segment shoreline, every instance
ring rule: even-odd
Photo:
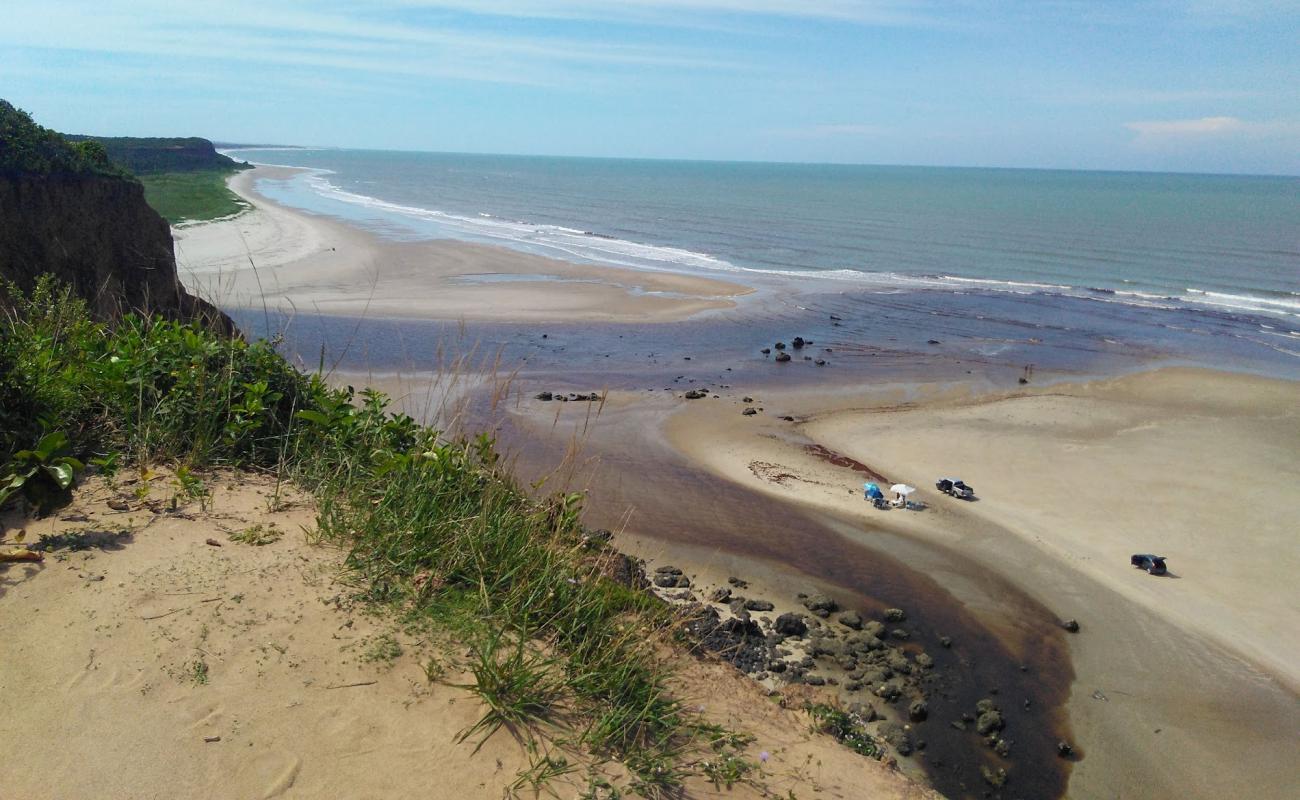
[[[698,571],[721,559],[771,570],[789,585],[815,577],[813,561],[792,570],[773,553],[745,562],[747,545],[707,540],[728,524],[702,501],[691,507],[701,520],[687,530],[654,531],[636,521],[645,497],[673,504],[673,476],[656,473],[666,451],[697,467],[710,486],[734,485],[823,518],[842,551],[882,552],[935,581],[1015,654],[1035,635],[1016,615],[1020,607],[999,594],[1000,580],[1062,617],[1078,617],[1084,629],[1066,641],[1074,679],[1063,705],[1085,758],[1073,765],[1067,797],[1109,797],[1136,784],[1186,792],[1190,780],[1206,797],[1241,788],[1248,775],[1259,798],[1273,796],[1268,778],[1279,777],[1288,730],[1297,724],[1285,584],[1270,570],[1264,581],[1239,565],[1243,547],[1188,557],[1190,543],[1123,546],[1118,566],[1111,551],[1064,549],[1051,538],[1078,529],[1080,515],[1103,521],[1087,535],[1098,542],[1117,530],[1143,530],[1153,518],[1106,519],[1110,477],[1139,486],[1145,503],[1221,531],[1245,532],[1259,521],[1215,506],[1225,481],[1264,477],[1260,497],[1285,520],[1283,499],[1296,497],[1294,456],[1259,460],[1241,437],[1258,434],[1248,421],[1296,394],[1296,382],[1194,370],[1151,370],[1178,358],[1114,342],[1126,361],[1089,357],[1043,371],[1026,390],[1016,388],[1020,353],[979,358],[925,346],[924,327],[909,333],[914,347],[846,349],[829,327],[815,334],[841,372],[771,372],[767,360],[731,368],[756,331],[733,333],[732,350],[690,332],[743,328],[732,319],[723,327],[673,325],[683,338],[617,343],[626,322],[654,323],[700,317],[700,308],[652,309],[618,285],[628,303],[588,308],[563,317],[512,307],[576,288],[572,283],[529,279],[527,293],[505,283],[451,292],[439,306],[390,295],[378,305],[339,295],[358,288],[355,273],[399,252],[440,253],[442,243],[386,244],[363,230],[265,203],[267,207],[355,241],[340,255],[326,239],[288,238],[272,296],[313,304],[321,313],[493,323],[589,323],[527,334],[527,369],[497,386],[489,379],[492,366],[472,367],[459,417],[496,431],[501,414],[536,437],[506,440],[536,468],[578,445],[591,448],[607,476],[591,485],[593,504],[626,530],[615,542],[631,553]],[[863,516],[860,475],[807,451],[814,444],[920,487],[932,509]],[[1020,422],[1024,436],[968,438],[1010,422],[976,413],[1014,397],[1042,405]],[[931,473],[966,477],[987,499],[967,505],[935,501]],[[1053,435],[1076,430],[1125,440],[1117,460],[1090,461],[1088,448]],[[374,364],[380,386],[398,394],[430,364],[408,354],[410,365]],[[769,318],[750,314],[747,321],[807,332],[808,309],[779,297]],[[478,245],[449,244],[472,262],[488,254],[552,274],[550,260]],[[1166,554],[1179,579],[1153,579],[1127,566],[1128,551]],[[533,402],[533,391],[610,389],[601,406]],[[789,474],[810,480],[777,486],[749,468],[751,460],[790,465]],[[685,371],[725,402],[680,402]],[[1254,597],[1274,601],[1236,630],[1233,604]],[[1277,538],[1262,543],[1276,567],[1295,562],[1294,547]],[[1077,460],[1069,482],[1033,484],[1056,469],[1065,452]],[[1103,386],[1123,382],[1134,387],[1123,414]],[[1192,491],[1170,479],[1169,469],[1203,472]],[[1023,459],[1029,481],[1022,487],[1002,472]],[[740,416],[747,393],[764,409],[755,417]],[[479,317],[476,295],[496,298],[491,314]],[[1183,374],[1184,385],[1160,388],[1161,374]],[[622,358],[590,366],[606,347],[622,353]],[[1029,355],[1041,344],[1031,332],[1020,346]],[[1056,460],[1043,461],[1040,450],[1051,443]],[[428,395],[419,415],[442,404]],[[1172,408],[1182,414],[1176,425],[1163,418]],[[1185,398],[1213,393],[1200,407]],[[311,289],[336,278],[328,293]],[[468,274],[451,269],[436,280]],[[1004,349],[991,334],[990,353]],[[619,378],[601,378],[603,365]]]
[[[343,222],[303,212],[275,203],[255,190],[257,179],[282,180],[302,170],[279,167],[259,167],[233,175],[227,185],[254,207],[236,217],[173,229],[179,274],[189,290],[225,308],[273,308],[290,312],[311,310],[331,315],[479,321],[675,322],[707,312],[735,308],[738,299],[755,289],[726,280],[603,266],[580,265],[494,246],[447,240],[411,242],[393,241]]]
[[[1288,574],[1300,564],[1284,529],[1297,475],[1293,456],[1286,470],[1286,442],[1294,439],[1296,383],[1193,370],[1159,370],[1116,378],[995,393],[952,392],[903,404],[884,395],[853,409],[770,392],[759,400],[771,410],[757,422],[738,417],[734,409],[686,404],[665,426],[674,449],[722,480],[807,508],[828,511],[849,522],[845,535],[910,555],[915,567],[945,575],[945,585],[996,631],[1007,612],[975,590],[954,563],[931,559],[909,542],[951,550],[977,570],[1001,576],[1053,610],[1057,618],[1078,617],[1083,630],[1068,640],[1076,677],[1066,708],[1086,755],[1074,768],[1070,797],[1108,797],[1139,781],[1185,794],[1189,779],[1212,797],[1214,784],[1243,796],[1238,777],[1253,775],[1255,797],[1276,797],[1289,782],[1283,749],[1300,716],[1296,711],[1295,611],[1288,602]],[[1204,485],[1194,492],[1152,470],[1167,457],[1171,466],[1211,462],[1245,482],[1262,481],[1255,513],[1224,508]],[[821,445],[897,480],[915,484],[930,507],[922,512],[877,512],[861,501],[861,474],[807,452],[810,445]],[[1117,436],[1126,440],[1116,461],[1089,454],[1063,464],[1081,445],[1078,429],[1061,429],[1072,419],[1100,440]],[[1124,514],[1091,470],[1120,482],[1143,475],[1142,503]],[[940,496],[928,483],[946,470],[968,479],[980,492],[981,502],[967,503]],[[1175,578],[1152,578],[1128,566],[1128,553],[1152,551],[1168,556]],[[1235,410],[1234,425],[1188,437],[1200,414],[1226,414]],[[1224,475],[1207,469],[1197,482],[1222,483]],[[1042,405],[1012,414],[1003,408],[1021,402]],[[771,412],[796,416],[794,425],[775,421]],[[1270,563],[1255,563],[1251,549],[1269,553]],[[1130,543],[1126,531],[1149,531],[1149,536]],[[1224,538],[1219,547],[1209,550],[1205,535]],[[1003,429],[1014,424],[1026,429],[1017,438]],[[1127,475],[1121,473],[1125,458],[1137,461]],[[1137,409],[1114,410],[1127,398]],[[1148,440],[1128,442],[1148,429]],[[1270,482],[1267,468],[1282,470]]]

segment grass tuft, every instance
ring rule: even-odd
[[[382,392],[331,389],[320,376],[299,373],[267,342],[222,338],[198,326],[128,315],[111,327],[94,322],[67,288],[46,279],[29,294],[0,286],[0,405],[0,468],[51,431],[59,431],[84,463],[141,470],[141,492],[148,494],[150,465],[175,464],[174,499],[208,500],[199,471],[221,466],[267,471],[315,494],[318,508],[318,536],[342,546],[365,599],[399,608],[413,624],[433,627],[472,643],[469,686],[490,709],[465,735],[488,735],[505,726],[530,742],[537,727],[567,726],[572,745],[624,762],[634,775],[632,789],[651,796],[674,792],[693,767],[684,754],[700,745],[700,727],[668,690],[666,666],[653,648],[668,639],[669,613],[648,595],[613,581],[612,553],[581,526],[582,494],[536,498],[516,485],[487,436],[454,439],[390,410]],[[703,770],[716,783],[730,785],[744,776],[742,763],[728,750]],[[273,533],[256,527],[232,535],[236,541],[266,545]],[[544,778],[563,766],[541,761],[528,775]],[[390,661],[401,654],[396,640],[377,658]],[[443,675],[445,665],[430,661],[427,678]]]

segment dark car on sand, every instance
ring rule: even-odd
[[[1167,570],[1164,557],[1151,554],[1135,554],[1131,556],[1131,564],[1135,567],[1142,569],[1152,575],[1165,575]]]

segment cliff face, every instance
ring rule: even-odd
[[[70,142],[94,141],[102,145],[110,161],[127,169],[138,176],[162,172],[182,172],[212,170],[233,170],[242,166],[239,162],[218,153],[211,141],[199,137],[165,138],[106,137],[82,135],[63,135]]]
[[[215,307],[188,294],[178,280],[169,226],[145,201],[140,183],[127,178],[91,174],[75,175],[57,174],[0,175],[0,276],[29,291],[39,276],[48,272],[72,286],[78,295],[86,299],[96,317],[107,320],[128,312],[148,312],[186,321],[197,318],[219,329],[234,331],[231,321]]]

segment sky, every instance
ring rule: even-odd
[[[623,157],[1300,174],[1300,0],[616,0],[92,0],[4,0],[0,25],[0,95],[61,132],[107,135],[197,135],[220,141],[412,150]]]

